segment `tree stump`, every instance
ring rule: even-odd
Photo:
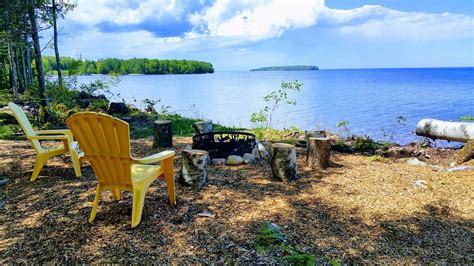
[[[210,161],[209,155],[207,151],[201,150],[190,149],[188,150],[182,150],[182,166],[179,180],[182,184],[190,186],[201,187],[207,184],[208,180],[208,165]]]
[[[297,179],[296,149],[293,145],[282,143],[274,143],[269,146],[270,150],[270,160],[269,160],[273,175],[273,179],[280,181],[289,181]]]
[[[474,159],[474,140],[470,141],[467,141],[461,150],[458,152],[457,157],[458,157],[457,162],[459,163],[463,163],[468,161],[472,159]]]
[[[317,138],[313,137],[308,138],[307,153],[306,160],[308,165],[312,168],[318,167],[321,168],[327,168],[330,164],[330,160],[331,148],[330,139],[326,137],[321,137]]]
[[[153,126],[154,132],[154,136],[153,147],[172,147],[172,122],[169,120],[155,120]]]
[[[200,122],[196,122],[193,124],[193,128],[196,130],[196,134],[201,134],[206,133],[213,132],[213,125],[211,121],[198,121]]]

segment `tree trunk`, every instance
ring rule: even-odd
[[[306,160],[308,165],[312,168],[318,167],[323,168],[330,166],[330,160],[331,148],[330,139],[326,137],[318,138],[310,137],[308,138],[307,153]]]
[[[199,121],[201,122],[196,122],[193,124],[193,128],[196,130],[196,134],[201,134],[206,133],[213,132],[213,125],[211,121]]]
[[[49,117],[47,110],[48,100],[45,95],[45,80],[43,67],[42,62],[42,58],[39,38],[36,20],[35,7],[35,0],[29,0],[28,10],[29,20],[30,18],[31,33],[35,54],[35,61],[37,73],[38,86],[39,92],[40,104],[42,108],[41,116],[40,118],[42,122],[46,122]]]
[[[21,56],[21,51],[19,48],[18,51],[14,54],[16,54],[15,59],[15,63],[17,76],[18,86],[18,90],[21,94],[24,90],[24,85],[22,77],[20,68],[20,64],[19,59],[20,61],[19,53]]]
[[[423,119],[418,122],[416,129],[416,135],[423,136],[435,139],[442,139],[452,141],[466,142],[470,140],[474,140],[474,123],[468,122],[450,122],[433,119]]]
[[[289,181],[297,179],[296,149],[293,145],[282,143],[274,143],[269,146],[270,150],[270,165],[272,169],[273,179],[280,181]]]
[[[15,60],[14,58],[15,56],[11,41],[9,37],[7,37],[7,44],[9,60],[9,68],[10,82],[10,86],[14,93],[16,99],[18,96],[17,75],[16,73]]]
[[[153,122],[154,136],[153,147],[172,147],[172,121],[168,120],[157,120]]]
[[[58,83],[61,87],[63,85],[61,68],[59,52],[58,45],[58,41],[57,22],[57,9],[56,0],[52,0],[52,4],[53,26],[53,30],[54,46],[57,69],[58,79]]]
[[[24,85],[22,93],[23,92],[27,89],[28,85],[29,87],[27,72],[26,68],[27,66],[25,59],[25,55],[24,54],[26,49],[28,49],[28,47],[26,47],[27,44],[25,43],[25,49],[22,47],[20,51],[21,53],[22,68],[23,78],[23,83]]]
[[[197,187],[201,187],[207,184],[208,180],[208,166],[210,159],[208,152],[203,150],[195,150],[191,149],[187,150],[186,149],[182,151],[182,166],[180,174],[180,182],[186,185]]]

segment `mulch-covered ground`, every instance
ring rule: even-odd
[[[257,254],[252,245],[261,225],[270,221],[282,226],[289,243],[319,257],[331,257],[347,262],[361,262],[420,263],[437,262],[474,263],[474,221],[474,172],[447,173],[434,171],[430,168],[410,166],[400,160],[373,160],[366,156],[334,153],[331,160],[338,165],[323,171],[313,171],[305,167],[303,150],[299,150],[299,180],[288,184],[272,181],[270,169],[266,163],[233,167],[210,167],[210,183],[200,190],[177,185],[178,205],[173,207],[168,204],[165,183],[158,181],[153,184],[147,195],[141,223],[136,229],[130,229],[131,209],[131,195],[126,193],[123,200],[116,202],[108,192],[103,194],[94,224],[87,224],[95,191],[96,179],[90,167],[84,165],[82,178],[75,178],[68,157],[57,157],[49,161],[37,181],[31,183],[29,179],[34,165],[34,152],[27,141],[0,141],[0,178],[9,178],[9,182],[0,188],[0,200],[3,204],[0,210],[0,263],[91,262],[141,263],[160,262],[164,263],[257,262],[277,262],[279,258]],[[139,140],[132,143],[135,156],[143,156],[155,153],[150,140]],[[416,188],[413,183],[420,179],[427,181],[429,189]],[[449,163],[454,152],[448,153],[438,162]],[[176,139],[178,151],[190,139]],[[179,151],[175,161],[175,169],[177,174],[180,166]],[[201,217],[197,214],[206,211],[212,213],[215,217]]]

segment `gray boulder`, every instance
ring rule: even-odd
[[[256,162],[256,159],[254,155],[249,153],[245,153],[243,156],[243,161],[245,164],[254,163]]]
[[[227,165],[239,165],[243,163],[243,158],[241,156],[235,155],[230,155],[229,157],[228,155],[227,161]]]

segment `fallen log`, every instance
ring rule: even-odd
[[[465,142],[474,140],[474,123],[468,122],[452,122],[444,121],[433,119],[423,119],[418,122],[416,129],[416,135],[422,136],[434,139],[441,139],[450,141],[454,141]]]

